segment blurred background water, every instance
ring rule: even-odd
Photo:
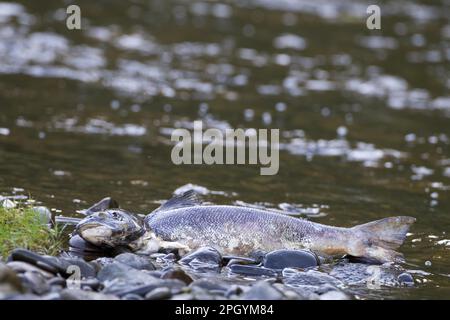
[[[181,0],[77,1],[82,13],[82,30],[66,29],[66,8],[72,1],[32,1],[0,2],[0,195],[18,197],[30,195],[58,213],[77,216],[76,210],[84,208],[106,196],[113,196],[127,209],[148,213],[177,189],[195,188],[213,203],[253,205],[276,209],[326,224],[349,226],[393,215],[411,215],[418,219],[402,250],[406,254],[407,266],[416,278],[416,288],[380,290],[380,296],[390,298],[450,298],[450,145],[450,1],[329,1],[283,0],[185,1]],[[170,134],[174,128],[191,128],[194,120],[202,120],[210,128],[279,128],[281,135],[280,170],[276,176],[259,176],[259,166],[216,166],[174,165],[170,158],[171,147]],[[367,30],[366,10],[369,3],[381,6],[382,30]]]

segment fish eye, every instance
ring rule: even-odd
[[[120,213],[115,211],[114,211],[112,212],[111,213],[112,217],[121,221],[123,220],[122,214],[121,216]]]

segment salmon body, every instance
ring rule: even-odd
[[[160,248],[169,248],[194,249],[204,246],[214,247],[223,254],[240,255],[249,255],[257,250],[267,252],[280,249],[309,249],[320,255],[333,256],[348,254],[352,256],[372,259],[382,262],[403,262],[403,255],[394,250],[401,246],[408,230],[415,218],[404,216],[390,217],[349,228],[328,226],[270,211],[246,207],[221,205],[202,205],[191,190],[183,194],[175,196],[145,217],[143,225],[132,214],[120,209],[112,209],[109,197],[88,209],[89,215],[78,223],[74,232],[93,245],[110,247],[127,246],[133,251],[147,252],[156,251]]]
[[[243,207],[211,205],[213,206],[201,206],[182,208],[150,214],[145,220],[146,228],[154,232],[157,236],[166,241],[174,241],[185,244],[191,248],[195,248],[206,245],[211,246],[223,253],[230,254],[244,255],[256,250],[270,251],[282,248],[289,249],[307,248],[329,254],[345,253],[345,248],[349,230],[342,228],[331,227],[263,210]]]
[[[403,241],[409,226],[416,219],[409,217],[398,217],[388,218],[352,228],[333,227],[264,210],[234,206],[210,205],[212,206],[198,206],[184,207],[152,213],[145,220],[145,228],[153,232],[164,241],[172,241],[182,243],[193,249],[202,246],[210,246],[225,254],[247,255],[257,250],[268,251],[280,249],[310,249],[321,255],[330,255],[334,256],[348,254],[360,257],[372,258],[382,262],[402,260],[402,255],[392,250],[400,246]]]

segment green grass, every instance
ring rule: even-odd
[[[6,258],[13,249],[18,248],[25,248],[43,254],[55,255],[62,246],[61,231],[56,228],[52,229],[47,226],[42,220],[38,213],[28,206],[19,205],[18,207],[8,209],[0,207],[0,257]]]

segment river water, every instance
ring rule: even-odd
[[[409,215],[418,218],[402,249],[407,261],[405,266],[417,280],[414,288],[381,289],[376,295],[387,298],[450,298],[450,76],[450,5],[449,1],[380,1],[382,30],[369,30],[366,26],[367,1],[244,0],[224,1],[78,1],[82,17],[82,30],[67,30],[66,25],[66,1],[33,1],[0,2],[0,194],[11,196],[30,195],[59,214],[79,216],[76,212],[106,196],[115,197],[124,208],[143,213],[149,212],[176,190],[194,188],[203,194],[203,200],[219,204],[251,205],[274,209],[322,223],[340,226],[350,226],[393,215]],[[170,135],[174,128],[192,128],[194,120],[202,120],[206,128],[280,128],[280,167],[277,176],[261,176],[256,165],[174,165],[171,160],[172,145]]]

